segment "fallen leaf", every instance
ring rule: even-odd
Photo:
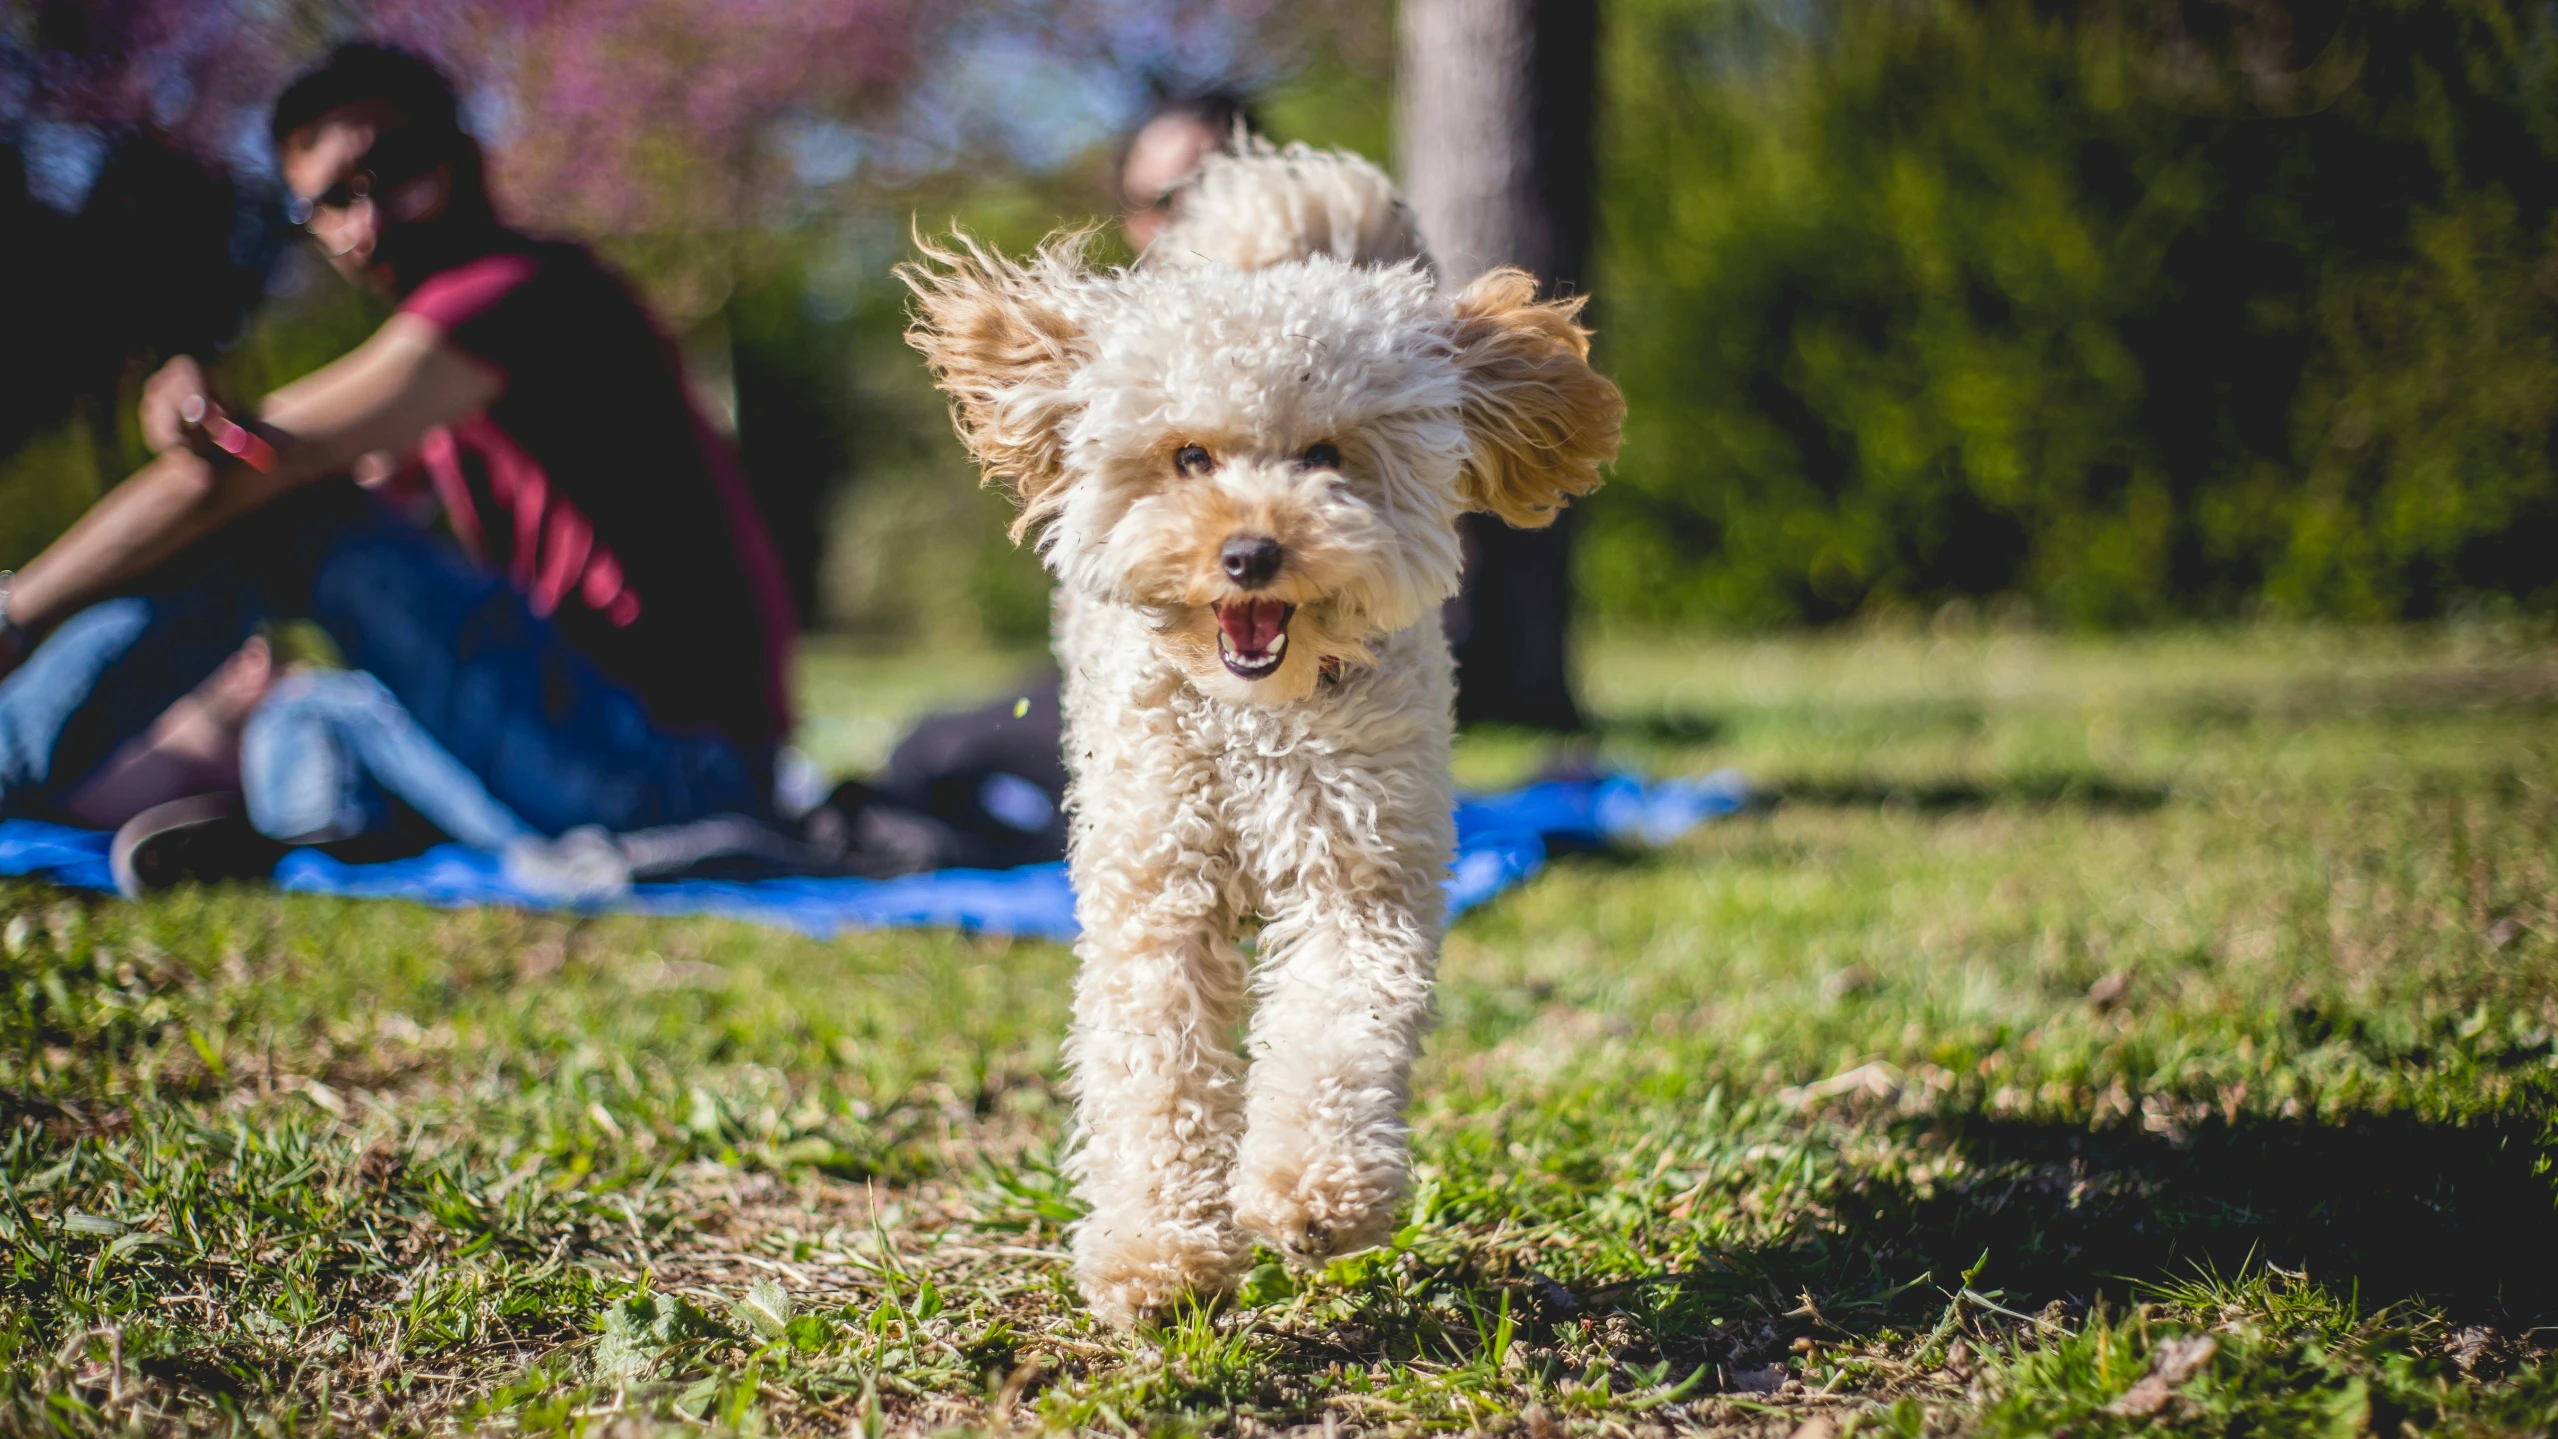
[[[1841,1096],[1860,1093],[1876,1099],[1890,1098],[1899,1092],[1902,1075],[1897,1067],[1880,1060],[1870,1061],[1811,1084],[1779,1090],[1777,1097],[1780,1103],[1797,1108]]]
[[[778,1284],[768,1277],[758,1281],[750,1287],[745,1297],[734,1306],[739,1320],[749,1329],[768,1341],[780,1338],[785,1332],[792,1316],[792,1302]]]
[[[2472,1373],[2479,1367],[2480,1361],[2494,1350],[2496,1338],[2494,1330],[2473,1326],[2463,1328],[2455,1332],[2446,1343],[2446,1352],[2464,1374]]]
[[[2217,1340],[2209,1334],[2168,1339],[2154,1351],[2150,1372],[2106,1408],[2109,1413],[2131,1417],[2153,1416],[2175,1396],[2175,1389],[2194,1377],[2217,1353]]]

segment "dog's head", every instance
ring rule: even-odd
[[[1165,652],[1206,692],[1241,702],[1281,703],[1312,694],[1328,661],[1366,663],[1371,640],[1424,620],[1460,583],[1457,516],[1473,508],[1525,527],[1546,525],[1569,498],[1594,488],[1619,439],[1622,397],[1590,367],[1577,302],[1539,302],[1524,272],[1494,271],[1453,296],[1440,293],[1419,261],[1378,267],[1319,253],[1248,269],[1207,262],[1096,271],[1085,262],[1082,237],[1069,235],[1016,262],[960,237],[900,272],[919,298],[912,340],[951,397],[960,434],[989,476],[1010,486],[1021,506],[1015,538],[1033,531],[1061,584],[1148,611]]]

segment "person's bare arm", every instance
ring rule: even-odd
[[[146,571],[237,517],[301,485],[343,472],[369,451],[407,451],[428,429],[480,412],[500,394],[499,374],[443,342],[435,327],[410,315],[395,316],[354,352],[272,394],[259,409],[259,431],[275,450],[274,465],[265,473],[235,462],[217,463],[187,444],[174,445],[112,491],[22,571],[8,591],[8,617],[15,626],[38,632]],[[146,429],[167,428],[172,438],[198,432],[152,409],[183,410],[183,373],[146,404]],[[11,661],[0,653],[0,673]]]

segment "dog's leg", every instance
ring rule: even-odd
[[[1409,1173],[1404,1122],[1411,1064],[1430,1014],[1430,990],[1438,943],[1436,871],[1409,875],[1384,894],[1326,894],[1303,902],[1262,931],[1264,958],[1254,1022],[1246,1131],[1239,1155],[1233,1203],[1238,1224],[1303,1265],[1385,1240]]]
[[[1232,1220],[1227,1188],[1240,1116],[1243,1065],[1234,1043],[1246,986],[1243,960],[1231,935],[1231,917],[1197,851],[1167,841],[1179,826],[1156,823],[1079,837],[1076,873],[1084,935],[1076,948],[1082,963],[1066,1057],[1078,1091],[1082,1140],[1073,1169],[1090,1212],[1074,1235],[1075,1273],[1086,1299],[1105,1321],[1122,1328],[1161,1317],[1184,1297],[1213,1298],[1229,1290],[1249,1251]]]

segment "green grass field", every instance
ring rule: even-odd
[[[2109,1435],[2160,1426],[2262,1434],[2549,1433],[2558,1420],[2558,1057],[2558,644],[2486,628],[2414,632],[2258,630],[2100,642],[1972,634],[1592,646],[1603,756],[1661,772],[1738,765],[1769,802],[1660,853],[1574,857],[1454,929],[1413,1116],[1421,1182],[1395,1246],[1301,1277],[1265,1265],[1237,1304],[1138,1339],[1098,1330],[1064,1283],[1058,1047],[1072,965],[1060,947],[938,934],[863,935],[828,944],[732,924],[426,910],[225,889],[131,905],[0,880],[0,1431],[541,1431],[1264,1430]],[[1002,662],[812,658],[810,747],[833,761],[875,756],[900,713],[1001,682]],[[1497,784],[1541,763],[1532,742],[1476,735],[1461,747],[1463,777]]]

